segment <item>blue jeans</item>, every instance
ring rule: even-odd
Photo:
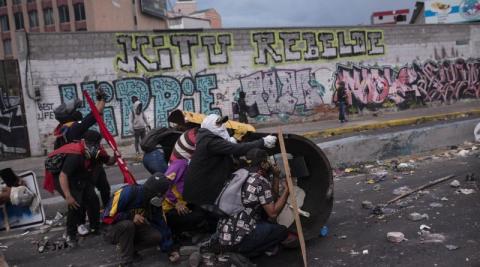
[[[242,241],[236,247],[236,251],[250,257],[258,256],[268,249],[278,244],[286,239],[288,235],[288,232],[286,227],[282,225],[269,223],[264,221],[259,221],[261,222],[257,222],[256,227],[251,233],[244,237]]]
[[[346,103],[343,101],[339,101],[339,120],[342,122],[346,121],[346,116],[345,118],[346,112]]]
[[[167,168],[167,164],[165,159],[163,150],[161,149],[156,149],[148,153],[145,153],[143,159],[143,164],[146,169],[152,174],[159,172],[163,173],[165,172]]]

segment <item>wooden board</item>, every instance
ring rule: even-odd
[[[281,128],[278,128],[278,138],[280,146],[283,161],[284,165],[287,183],[290,193],[289,198],[290,198],[289,202],[293,207],[294,217],[296,225],[297,232],[300,244],[304,265],[306,267],[307,265],[307,254],[304,236],[299,214],[295,191],[291,175],[285,144],[283,136],[283,132]]]

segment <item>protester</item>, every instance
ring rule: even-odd
[[[184,178],[184,197],[187,202],[198,206],[206,204],[212,205],[220,192],[224,183],[231,175],[233,171],[233,161],[232,156],[243,156],[247,152],[253,148],[258,148],[262,147],[273,148],[276,142],[276,137],[270,135],[261,139],[250,142],[236,144],[234,138],[229,135],[225,125],[226,119],[212,113],[204,119],[196,136],[196,148]]]
[[[248,123],[247,113],[248,111],[248,107],[245,100],[246,95],[245,92],[241,91],[239,94],[239,98],[237,102],[239,114],[239,122],[246,123]]]
[[[95,162],[101,160],[100,154],[101,154],[100,146],[101,136],[98,132],[90,130],[85,133],[81,142],[77,143],[68,144],[53,152],[60,154],[65,154],[61,171],[58,180],[54,179],[55,188],[65,199],[68,206],[67,221],[67,242],[70,246],[75,247],[77,242],[77,227],[85,217],[84,210],[85,208],[89,218],[91,233],[98,233],[99,227],[99,211],[100,213],[99,201],[94,189],[94,177],[93,173]],[[71,151],[58,151],[63,149],[71,149]]]
[[[167,147],[164,148],[162,144],[168,140],[172,138],[173,134],[176,134],[176,131],[169,128],[160,127],[149,131],[145,138],[141,141],[140,145],[142,150],[144,151],[143,162],[144,167],[152,174],[158,172],[164,173],[167,168],[167,163],[166,154],[170,151],[166,151]]]
[[[270,220],[274,220],[285,206],[289,194],[288,187],[284,186],[285,189],[275,202],[272,185],[268,178],[273,169],[268,160],[268,155],[266,151],[258,148],[252,148],[246,155],[249,166],[244,170],[248,171],[248,175],[241,186],[241,201],[243,208],[240,212],[236,212],[225,218],[219,220],[217,230],[219,234],[219,242],[226,250],[241,253],[248,257],[258,256],[266,251],[272,252],[277,251],[278,245],[288,237],[287,228],[283,226],[261,218],[264,211]],[[273,171],[274,177],[278,179],[279,172],[277,168]]]
[[[143,105],[141,101],[136,96],[132,96],[131,99],[133,106],[131,116],[132,114],[131,124],[132,122],[133,131],[135,139],[135,150],[138,157],[140,154],[139,145],[142,139],[145,138],[146,130],[146,128],[150,129],[150,125],[148,124],[147,120],[143,111]]]
[[[105,240],[110,243],[119,245],[123,264],[129,264],[133,262],[137,251],[152,246],[160,245],[162,251],[169,253],[169,261],[174,262],[179,261],[179,254],[174,248],[170,230],[164,220],[161,204],[165,194],[171,184],[162,173],[157,173],[152,176],[142,185],[127,185],[115,192],[114,196],[105,210],[103,216],[103,222],[110,226],[105,236]]]
[[[62,104],[54,110],[55,117],[59,122],[59,124],[54,131],[54,135],[56,138],[54,144],[54,150],[58,149],[63,145],[79,141],[85,132],[97,122],[92,112],[83,118],[82,113],[76,109],[81,105],[82,101],[78,100]],[[97,164],[93,171],[95,187],[99,190],[104,207],[109,200],[111,192],[110,187],[103,164]],[[97,100],[96,107],[100,114],[104,111],[106,95],[102,89],[96,89],[96,98]],[[86,226],[82,223],[78,228],[79,234],[83,235],[88,233]],[[49,191],[53,191],[53,184],[50,185],[44,184],[45,189]],[[103,162],[108,162],[108,159]]]
[[[347,122],[346,115],[346,110],[348,103],[348,97],[344,82],[342,81],[341,80],[338,84],[336,95],[336,100],[339,107],[339,119],[341,123]]]

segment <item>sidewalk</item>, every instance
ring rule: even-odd
[[[350,117],[348,122],[343,124],[336,120],[327,120],[280,125],[273,127],[258,128],[257,132],[273,133],[277,132],[278,127],[283,127],[283,132],[302,135],[308,138],[323,138],[350,133],[402,126],[419,124],[428,122],[444,120],[449,120],[468,117],[480,117],[480,100],[471,100],[467,102],[458,102],[448,105],[411,109],[394,112],[376,113],[361,115],[354,115]]]

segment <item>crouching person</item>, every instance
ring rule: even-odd
[[[237,201],[234,193],[224,196],[228,190],[228,184],[218,199],[220,208],[225,207],[229,208],[233,212],[228,212],[229,216],[219,220],[217,228],[219,235],[219,243],[225,250],[240,253],[248,257],[258,256],[267,251],[272,252],[277,250],[279,244],[287,238],[288,234],[286,227],[270,221],[275,219],[284,207],[289,194],[287,186],[285,190],[274,202],[273,190],[272,185],[267,178],[272,168],[268,160],[268,156],[267,152],[261,149],[255,148],[247,152],[246,156],[249,166],[236,172],[235,175],[244,176],[244,181],[236,182],[241,193]],[[263,211],[267,214],[268,219],[262,218]],[[235,206],[240,207],[239,211],[233,211]],[[241,205],[235,203],[240,201]],[[223,201],[228,203],[221,203]]]
[[[127,185],[115,192],[114,195],[105,209],[103,216],[103,222],[109,226],[105,236],[105,240],[110,243],[119,245],[123,264],[131,264],[138,251],[150,247],[159,245],[162,251],[169,253],[169,259],[172,263],[178,261],[180,255],[174,249],[170,231],[164,219],[164,215],[161,207],[164,196],[170,184],[163,174],[159,173],[155,173],[142,185]]]

